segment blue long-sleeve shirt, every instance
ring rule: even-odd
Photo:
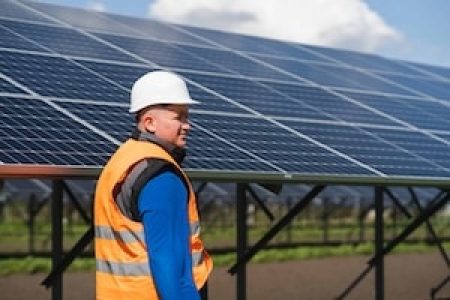
[[[171,170],[165,170],[147,182],[141,191],[138,198],[138,209],[143,224],[149,259],[149,263],[154,283],[160,298],[166,300],[177,300],[181,299],[190,300],[200,300],[199,294],[194,284],[192,272],[192,260],[190,252],[190,232],[187,205],[187,190],[180,177]]]

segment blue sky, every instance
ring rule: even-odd
[[[450,8],[450,0],[321,0],[261,0],[147,0],[41,0],[46,2],[134,16],[154,18],[172,22],[219,29],[294,41],[379,54],[388,57],[443,66],[450,66],[450,19],[448,15]]]

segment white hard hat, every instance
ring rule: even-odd
[[[146,74],[139,78],[133,85],[131,91],[131,99],[129,112],[134,113],[150,105],[165,104],[195,104],[200,102],[194,100],[190,97],[186,83],[180,76],[172,72],[160,70],[158,71],[153,71]]]

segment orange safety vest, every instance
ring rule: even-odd
[[[106,165],[97,183],[94,207],[96,274],[96,299],[131,299],[135,300],[144,299],[158,299],[148,264],[149,259],[144,235],[143,224],[132,220],[122,214],[114,198],[113,192],[125,179],[135,164],[147,158],[163,159],[176,168],[183,177],[189,188],[188,210],[191,233],[191,249],[193,265],[193,276],[196,287],[200,289],[204,284],[212,269],[212,260],[205,249],[199,235],[200,231],[199,220],[195,195],[189,180],[176,161],[161,147],[151,142],[129,139],[119,148]]]

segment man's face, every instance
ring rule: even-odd
[[[144,125],[147,130],[154,133],[158,137],[172,144],[182,148],[186,147],[186,139],[191,126],[188,122],[188,105],[167,105],[165,106],[158,106],[151,109],[143,116],[144,120]]]

